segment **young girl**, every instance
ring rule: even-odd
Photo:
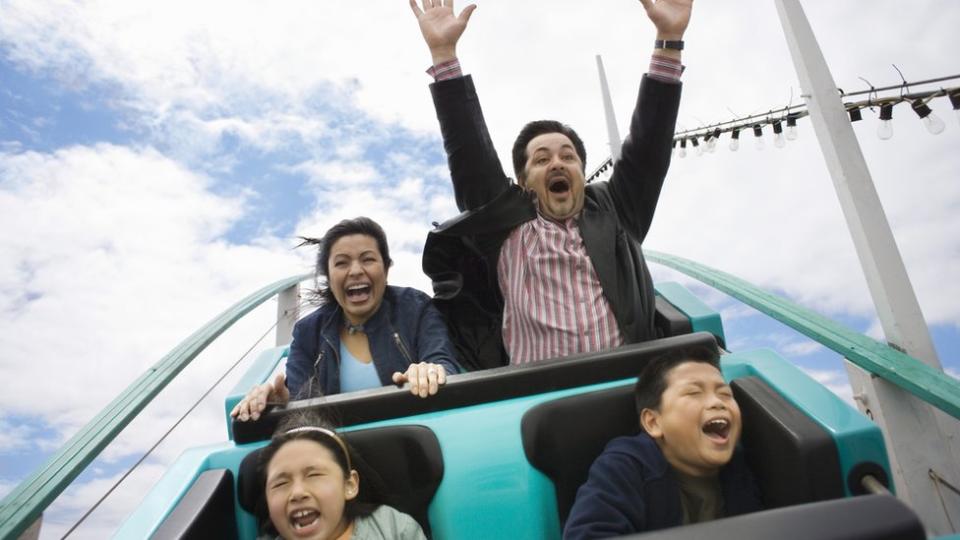
[[[410,516],[388,506],[361,502],[357,498],[360,492],[360,478],[353,466],[350,449],[345,442],[335,431],[316,419],[305,416],[297,416],[282,424],[260,456],[260,467],[265,483],[265,499],[269,520],[261,518],[264,534],[259,538],[335,540],[425,540],[425,536],[417,522]]]

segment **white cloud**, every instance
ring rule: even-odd
[[[853,399],[853,394],[846,373],[841,371],[827,370],[821,370],[801,368],[816,381],[823,385],[835,394],[847,402],[852,406],[856,407],[856,403]]]
[[[36,431],[29,426],[21,424],[16,425],[0,417],[0,453],[4,453],[19,450],[30,446],[32,437]]]
[[[152,150],[100,145],[64,149],[52,154],[29,153],[0,155],[0,210],[10,234],[0,239],[0,258],[7,262],[0,273],[0,343],[8,353],[0,364],[0,377],[26,384],[11,384],[0,398],[0,408],[8,413],[41,414],[53,425],[77,427],[95,414],[109,399],[195,329],[241,297],[282,276],[303,271],[303,260],[288,250],[229,245],[219,238],[239,216],[244,201],[216,196],[207,190],[207,179],[180,167]]]
[[[823,349],[823,345],[811,340],[807,340],[803,341],[793,342],[782,345],[781,351],[788,356],[799,357],[812,354]]]
[[[379,179],[375,167],[368,163],[356,160],[348,161],[313,160],[302,163],[290,168],[291,172],[301,173],[308,177],[310,182],[320,186],[337,185],[345,187],[361,186]]]
[[[954,368],[948,367],[947,366],[944,370],[946,374],[947,374],[956,379],[960,379],[960,370]]]
[[[9,382],[0,398],[0,411],[37,419],[36,436],[43,425],[55,428],[53,439],[32,437],[28,446],[17,442],[28,428],[13,428],[1,417],[0,450],[49,452],[60,445],[136,378],[200,326],[244,296],[280,278],[310,270],[311,255],[290,250],[290,241],[268,237],[253,239],[249,245],[233,245],[221,239],[245,209],[245,200],[216,195],[209,190],[210,179],[187,169],[150,148],[131,148],[103,144],[92,147],[71,147],[52,153],[29,152],[0,155],[0,211],[9,234],[0,238],[0,274],[0,345],[8,352],[0,362],[0,377]],[[97,466],[115,470],[117,460],[141,455],[274,321],[277,305],[269,302],[230,329],[188,367],[105,451]],[[153,481],[122,488],[101,512],[94,514],[81,537],[100,537],[117,526],[162,470],[184,447],[224,440],[225,430],[221,403],[246,364],[215,391],[210,399],[156,451]],[[60,532],[105,489],[105,479],[79,482],[47,511],[43,537]],[[271,333],[258,350],[274,342]]]
[[[778,351],[784,356],[794,358],[806,356],[814,353],[823,350],[824,346],[812,340],[793,333],[773,332],[774,333],[763,334],[753,333],[742,339],[751,343],[755,346],[760,345],[768,346]]]

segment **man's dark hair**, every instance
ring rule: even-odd
[[[540,135],[551,133],[559,133],[569,137],[581,161],[582,170],[585,174],[586,158],[586,152],[583,142],[575,131],[569,126],[553,120],[539,120],[528,123],[524,126],[514,142],[512,153],[514,172],[518,180],[525,179],[525,167],[528,157],[526,151],[527,146],[531,140]]]
[[[389,248],[385,232],[379,224],[367,217],[359,217],[352,219],[344,219],[329,229],[322,238],[300,237],[303,241],[300,246],[308,244],[318,245],[319,249],[315,271],[316,276],[328,277],[328,266],[332,246],[336,241],[345,236],[360,234],[372,237],[376,241],[380,255],[383,261],[385,269],[391,268],[393,262],[389,254]],[[312,295],[322,303],[335,302],[335,298],[326,281]]]
[[[667,387],[667,378],[670,371],[680,364],[687,362],[699,362],[709,364],[719,370],[719,352],[716,345],[711,346],[698,345],[675,349],[665,353],[647,362],[641,371],[635,387],[635,401],[638,418],[644,409],[659,410],[663,393]]]

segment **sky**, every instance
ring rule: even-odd
[[[314,252],[294,248],[300,235],[317,236],[340,219],[366,214],[385,226],[394,256],[389,283],[431,289],[420,269],[420,250],[431,223],[457,214],[424,72],[431,60],[406,1],[129,1],[0,0],[0,266],[0,495],[7,493],[130,383],[194,330],[249,293],[272,281],[311,270]],[[725,138],[713,154],[674,159],[645,248],[682,256],[731,273],[872,336],[883,337],[835,192],[808,118],[800,120],[798,140],[757,152],[746,138],[738,152],[728,151]],[[589,171],[609,155],[594,55],[602,54],[621,133],[625,133],[639,78],[646,69],[655,32],[637,1],[480,0],[458,49],[465,71],[473,75],[496,146],[506,164],[513,138],[525,121],[554,117],[572,125],[586,141]],[[947,99],[929,104],[947,126],[942,135],[930,136],[906,106],[895,108],[892,140],[878,140],[876,110],[853,126],[942,362],[955,377],[960,369],[960,151],[960,124]],[[697,1],[686,37],[680,130],[799,103],[801,91],[772,0]],[[952,0],[928,0],[908,10],[894,0],[806,1],[805,8],[837,84],[846,91],[900,83],[894,63],[911,82],[956,73],[960,11]],[[271,326],[276,304],[268,303],[237,325],[188,367],[46,513],[41,537],[57,538],[245,351],[271,345],[257,340]],[[682,281],[723,315],[730,350],[772,347],[847,400],[850,392],[840,358],[794,332],[668,269],[652,264],[656,280]],[[225,438],[222,402],[240,371],[229,377],[72,536],[98,539],[110,534],[183,448]]]

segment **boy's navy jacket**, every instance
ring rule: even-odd
[[[587,481],[579,489],[564,530],[563,540],[607,538],[682,525],[683,514],[677,477],[654,440],[645,431],[637,435],[617,438],[611,441],[591,467]],[[729,463],[722,468],[719,474],[725,517],[762,510],[759,489],[743,458],[742,452],[738,447]]]
[[[417,289],[387,285],[379,310],[362,326],[369,339],[370,349],[379,378],[383,385],[392,385],[392,373],[405,371],[411,363],[428,362],[442,365],[448,374],[458,373],[459,369],[454,359],[456,354],[448,335],[444,321],[428,295]],[[342,308],[334,301],[323,305],[295,325],[292,342],[286,365],[286,384],[293,399],[300,399],[340,393],[340,330],[343,324]],[[309,385],[311,377],[315,377],[315,382]]]

